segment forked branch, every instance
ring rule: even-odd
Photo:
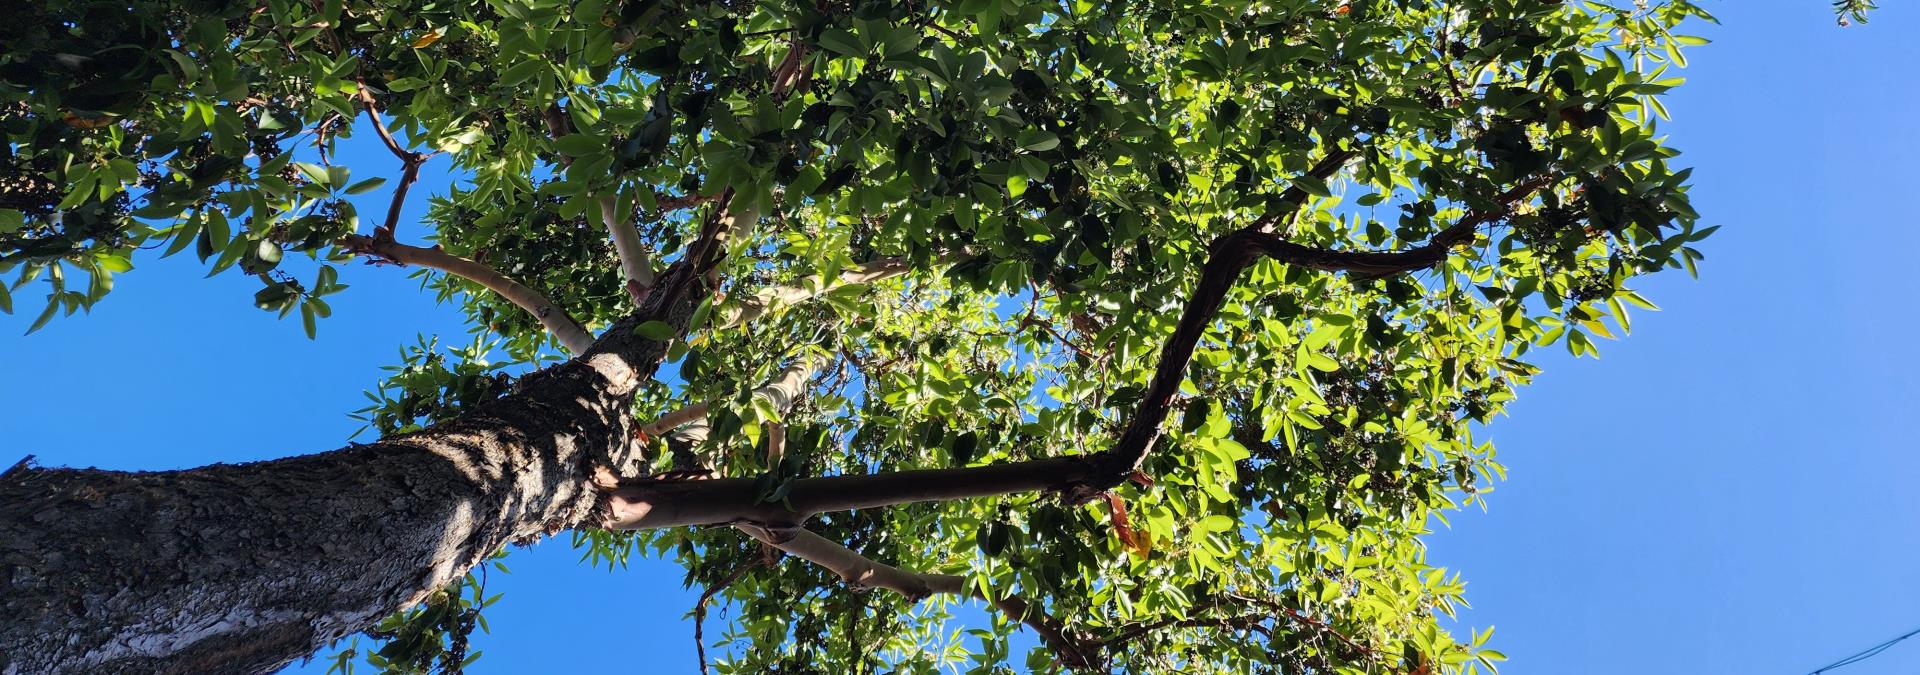
[[[398,243],[391,240],[361,235],[349,235],[341,241],[342,247],[352,252],[373,256],[399,264],[411,264],[436,270],[475,282],[531,314],[570,352],[577,355],[585,352],[594,342],[594,336],[549,298],[537,291],[520,283],[477,261],[447,253],[439,248],[422,248]]]
[[[1097,480],[1069,497],[1076,501],[1084,501],[1121,483],[1138,470],[1154,444],[1198,342],[1222,305],[1242,271],[1263,255],[1284,264],[1325,271],[1344,272],[1370,278],[1426,269],[1443,263],[1454,246],[1473,241],[1479,226],[1508,216],[1516,202],[1530,198],[1534,192],[1552,183],[1552,178],[1538,178],[1497,196],[1495,210],[1472,213],[1419,246],[1399,251],[1340,251],[1298,245],[1266,230],[1280,215],[1272,214],[1247,227],[1214,239],[1198,283],[1188,300],[1173,334],[1164,343],[1159,361],[1147,389],[1115,446],[1100,457]],[[1324,179],[1344,163],[1343,155],[1335,155],[1315,166],[1313,176]],[[1294,204],[1304,203],[1304,194],[1295,195],[1296,188],[1288,190]]]
[[[1150,451],[1196,345],[1242,271],[1261,255],[1315,269],[1372,275],[1409,272],[1440,264],[1452,247],[1471,240],[1478,226],[1508,216],[1514,204],[1553,182],[1545,177],[1524,184],[1498,196],[1498,209],[1470,214],[1420,247],[1392,252],[1343,252],[1298,246],[1264,231],[1270,218],[1214,240],[1200,278],[1173,334],[1167,340],[1149,388],[1114,448],[1103,453],[950,469],[909,470],[870,475],[831,476],[790,481],[784,500],[777,504],[761,502],[753,479],[735,478],[701,481],[631,480],[609,488],[606,528],[633,529],[742,522],[774,526],[796,526],[817,513],[1033,492],[1063,492],[1069,501],[1086,501],[1130,479]],[[1334,171],[1338,163],[1323,162],[1316,170]]]
[[[754,295],[742,300],[738,307],[728,309],[714,319],[714,328],[719,329],[732,328],[755,320],[775,310],[801,303],[842,287],[864,285],[903,275],[912,269],[909,260],[899,257],[889,257],[862,263],[843,270],[834,278],[824,280],[817,277],[810,277],[795,285],[770,287],[756,291]]]
[[[402,177],[395,188],[384,224],[375,230],[375,238],[393,242],[400,214],[411,186],[417,181],[420,167],[432,155],[405,150],[382,121],[379,108],[363,79],[358,81],[358,97],[363,104],[367,117],[388,150],[403,163]]]

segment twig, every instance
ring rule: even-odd
[[[362,102],[367,116],[380,138],[392,154],[403,162],[402,177],[394,192],[384,226],[375,229],[374,237],[393,242],[399,216],[409,190],[418,177],[420,167],[431,155],[406,150],[395,138],[380,118],[380,111],[364,79],[357,76],[358,96]]]
[[[694,634],[700,671],[704,675],[709,672],[704,643],[703,628],[707,605],[713,597],[740,579],[755,566],[750,564],[739,567],[727,577],[706,589],[697,600],[694,609],[695,619]]]

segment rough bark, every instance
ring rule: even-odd
[[[603,505],[594,481],[608,472],[620,474],[633,455],[630,395],[661,359],[666,345],[634,336],[633,325],[654,318],[682,327],[692,308],[691,292],[655,295],[643,310],[614,327],[583,356],[523,378],[510,394],[425,431],[313,455],[254,463],[146,473],[18,466],[0,476],[0,673],[255,673],[272,671],[439,589],[504,545],[591,521]]]

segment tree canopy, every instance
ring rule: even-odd
[[[1465,585],[1426,561],[1420,535],[1503,473],[1483,428],[1536,372],[1528,354],[1548,346],[1582,356],[1629,328],[1636,276],[1694,265],[1702,229],[1659,123],[1690,38],[1680,25],[1712,17],[1686,0],[1613,4],[1553,0],[1132,1],[434,0],[31,0],[13,11],[0,54],[0,309],[34,315],[33,328],[103,301],[142,256],[194,254],[215,272],[257,277],[256,305],[324,332],[328,296],[392,263],[428,270],[426,290],[462,307],[475,333],[470,347],[416,346],[370,396],[368,433],[399,442],[506,409],[521,371],[653,343],[631,387],[613,389],[635,433],[574,481],[598,493],[593,509],[553,519],[597,565],[661,555],[739,612],[703,636],[718,672],[934,672],[941,667],[1210,672],[1429,673],[1486,670],[1502,658],[1483,635],[1452,635],[1443,627]],[[397,671],[459,668],[485,601],[468,569],[486,556],[465,558],[370,629],[381,639],[347,657]],[[954,606],[986,606],[994,618],[952,642]],[[384,189],[392,209],[362,215],[345,197]],[[345,143],[380,144],[382,162],[341,162]],[[424,164],[450,165],[453,184],[417,185]],[[431,200],[427,223],[398,218],[406,199]],[[1040,636],[1030,653],[1009,653],[1018,630]]]

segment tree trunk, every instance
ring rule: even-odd
[[[658,362],[666,345],[633,337],[632,324],[649,315],[683,326],[689,306],[683,296],[669,312],[659,307],[616,325],[587,355],[523,378],[514,391],[455,420],[417,433],[314,455],[264,462],[149,473],[17,467],[0,475],[0,673],[256,673],[273,671],[444,587],[503,546],[580,524],[604,506],[593,480],[601,468],[624,474],[633,447],[630,393]]]

